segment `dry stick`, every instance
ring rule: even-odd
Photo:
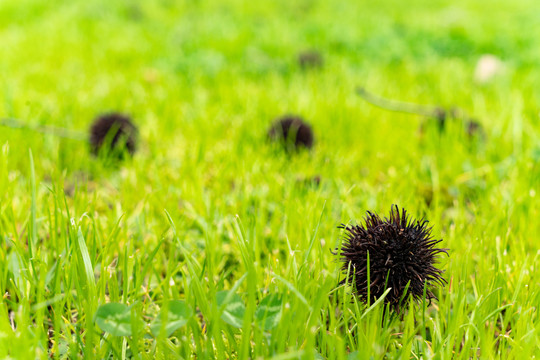
[[[37,132],[44,134],[48,134],[64,138],[71,139],[79,141],[87,141],[88,136],[84,133],[63,128],[53,126],[37,125],[32,125],[26,124],[17,119],[11,118],[2,118],[0,121],[0,126],[3,126],[15,129],[25,129]]]
[[[362,87],[356,87],[356,93],[369,103],[380,108],[390,111],[420,115],[437,121],[440,129],[444,128],[446,120],[450,118],[455,119],[462,120],[466,127],[466,131],[469,136],[472,136],[477,134],[484,135],[481,124],[477,121],[471,118],[460,108],[453,108],[449,110],[440,107],[402,102],[387,99],[370,93]]]
[[[424,106],[416,104],[396,101],[387,99],[373,94],[369,92],[363,87],[358,87],[356,90],[357,94],[372,105],[391,111],[408,113],[421,115],[428,116],[428,117],[433,116],[438,112],[439,108],[432,106]]]
[[[426,105],[422,105],[386,99],[368,92],[364,87],[356,87],[356,93],[372,105],[391,111],[414,114],[440,119],[450,115],[453,117],[458,117],[462,118],[465,116],[461,110],[457,109],[451,111],[447,111],[444,109],[439,107]]]

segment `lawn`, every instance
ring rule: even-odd
[[[403,359],[538,358],[540,354],[540,245],[540,36],[537,0],[375,1],[173,1],[72,1],[0,0],[0,119],[14,119],[23,127],[0,126],[0,358],[13,359],[191,359]],[[339,284],[345,277],[338,254],[345,235],[339,224],[362,225],[367,210],[388,217],[392,203],[406,209],[412,218],[428,220],[439,246],[450,250],[437,258],[447,285],[432,288],[439,300],[409,302],[398,315],[381,300],[367,303],[351,287]],[[139,130],[138,152],[119,161],[93,156],[85,138],[95,116],[112,111],[129,114]],[[483,130],[469,137],[459,119],[449,119],[441,130],[432,118],[387,110],[371,105],[354,92],[358,85],[383,98],[447,108],[458,107],[478,121]],[[312,150],[286,151],[266,138],[271,121],[284,114],[298,114],[313,126],[315,141]],[[494,54],[503,63],[497,74],[485,82],[474,80],[475,65],[483,54]],[[319,51],[324,63],[303,69],[296,59],[302,51]],[[55,136],[49,127],[68,129],[73,138]]]

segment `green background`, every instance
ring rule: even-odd
[[[108,111],[128,112],[140,129],[140,148],[135,157],[113,167],[89,155],[87,143],[20,129],[0,127],[0,357],[25,358],[204,358],[423,358],[528,358],[539,355],[539,218],[540,142],[539,138],[540,24],[537,0],[495,1],[176,1],[0,1],[0,118],[15,118],[30,126],[54,125],[86,133],[95,115]],[[392,203],[406,208],[414,218],[427,218],[451,256],[440,258],[449,286],[434,291],[440,299],[423,311],[422,304],[413,306],[404,317],[382,320],[383,306],[369,307],[351,297],[349,288],[338,287],[340,263],[331,251],[341,244],[340,223],[360,223],[367,209],[386,216]],[[469,139],[456,121],[442,132],[419,116],[391,112],[371,106],[353,93],[359,84],[387,98],[462,109],[482,123],[486,137]],[[315,149],[289,157],[265,139],[271,120],[285,113],[300,114],[314,126]],[[182,299],[195,311],[188,323],[169,337],[164,333],[152,338],[146,325],[169,300]],[[97,309],[110,301],[133,305],[133,336],[121,337],[102,332],[94,320]],[[234,288],[246,307],[242,330],[225,322],[215,294]],[[253,324],[257,307],[268,293],[281,297],[280,323],[268,331]],[[481,55],[494,53],[504,64],[499,74],[486,84],[476,83],[472,74]],[[318,50],[325,60],[321,69],[302,70],[296,62],[299,51]],[[304,181],[319,174],[320,186]]]

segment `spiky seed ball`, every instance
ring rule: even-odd
[[[477,120],[473,119],[467,119],[465,123],[466,131],[467,135],[471,138],[476,136],[480,136],[481,139],[485,135],[484,130],[482,126]]]
[[[439,107],[437,107],[434,112],[434,118],[436,121],[440,131],[444,129],[446,124],[446,120],[450,117],[454,117],[455,115],[455,111],[453,110],[447,110],[443,108]]]
[[[477,120],[467,117],[462,110],[457,108],[453,108],[449,110],[439,107],[437,107],[434,112],[432,118],[428,118],[427,121],[434,119],[438,127],[438,130],[442,132],[445,128],[448,120],[449,121],[453,119],[460,121],[463,123],[464,130],[470,139],[476,136],[484,137],[484,131],[482,126]],[[424,124],[422,124],[420,129],[422,133],[424,130]]]
[[[308,178],[307,178],[304,180],[307,185],[310,185],[314,187],[318,187],[320,185],[321,181],[321,176],[319,175],[315,175],[315,176]]]
[[[310,51],[305,51],[298,54],[298,62],[299,66],[303,69],[318,68],[322,67],[324,65],[324,61],[322,55],[318,51],[312,50],[308,50]]]
[[[126,151],[132,156],[137,149],[137,129],[128,116],[120,113],[108,113],[98,116],[94,121],[90,130],[90,143],[92,154],[97,155],[102,150],[103,146],[107,146],[107,152],[117,151],[121,152]]]
[[[293,115],[286,115],[275,120],[268,132],[268,137],[272,140],[282,142],[285,146],[287,150],[298,150],[302,148],[312,148],[314,140],[313,132],[311,126],[302,119],[301,117]]]
[[[433,239],[431,235],[432,227],[427,226],[428,221],[424,220],[419,221],[410,219],[405,210],[400,211],[397,206],[392,206],[389,218],[381,219],[378,215],[368,211],[363,225],[349,226],[341,225],[346,234],[340,253],[340,257],[343,262],[342,270],[346,276],[342,283],[354,283],[355,292],[363,301],[367,301],[368,293],[368,252],[369,254],[369,293],[371,303],[382,296],[386,289],[392,288],[383,301],[399,313],[401,299],[406,300],[409,293],[416,302],[423,298],[424,284],[426,284],[426,298],[430,300],[436,298],[432,290],[435,285],[444,285],[447,281],[441,276],[443,271],[435,267],[439,253],[447,253],[447,249],[442,249],[434,247],[443,240]]]
[[[297,178],[296,183],[297,186],[304,189],[312,188],[314,189],[319,187],[321,182],[321,177],[320,175],[316,175],[314,176]]]

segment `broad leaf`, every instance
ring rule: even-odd
[[[226,303],[226,298],[229,292],[227,291],[221,291],[216,294],[217,302],[219,307],[225,306],[224,310],[221,316],[221,319],[231,326],[238,328],[243,328],[243,323],[244,315],[246,310],[245,306],[240,296],[236,294],[232,294]]]
[[[96,322],[100,328],[104,331],[116,336],[128,336],[132,335],[131,316],[131,308],[124,304],[118,303],[109,303],[99,307],[96,313]]]
[[[167,337],[171,336],[174,332],[182,327],[187,323],[189,319],[193,314],[192,310],[184,301],[180,300],[174,300],[169,302],[169,307],[167,317],[167,322],[165,326],[165,330]],[[158,336],[162,328],[163,310],[160,313],[150,326],[152,334],[155,336]]]
[[[282,303],[281,296],[277,294],[271,294],[264,298],[259,305],[255,313],[255,319],[257,323],[262,329],[266,330],[270,330],[278,325],[282,315]]]

